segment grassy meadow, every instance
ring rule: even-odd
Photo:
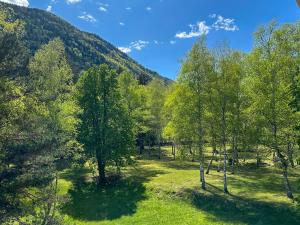
[[[164,155],[160,161],[155,155],[150,156],[146,153],[139,159],[134,167],[129,167],[122,172],[122,179],[114,179],[106,187],[98,188],[93,180],[91,169],[87,168],[67,170],[60,174],[59,185],[60,196],[65,196],[65,202],[61,207],[60,212],[69,224],[84,225],[164,225],[190,225],[203,224],[207,225],[236,224],[242,225],[246,224],[265,225],[292,225],[300,224],[300,207],[297,201],[293,203],[285,195],[280,170],[266,163],[259,168],[256,167],[252,160],[248,158],[245,163],[242,162],[235,175],[228,174],[229,195],[223,194],[222,187],[223,172],[217,172],[217,162],[214,162],[210,174],[206,175],[207,191],[202,191],[200,187],[198,163],[185,160],[172,160],[170,149],[165,147],[163,151]],[[290,179],[296,199],[300,197],[300,167],[290,172]]]

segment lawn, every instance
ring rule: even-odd
[[[258,168],[248,163],[243,164],[234,176],[229,173],[228,180],[229,195],[223,195],[222,190],[222,173],[217,173],[215,166],[206,177],[207,191],[200,190],[198,163],[178,160],[174,161],[169,157],[164,156],[162,160],[145,156],[138,160],[136,166],[124,169],[122,179],[101,188],[97,187],[92,180],[92,174],[89,168],[68,170],[61,173],[59,182],[60,194],[68,197],[61,207],[61,213],[70,224],[103,225],[187,225],[198,224],[212,225],[228,224],[287,225],[300,224],[300,207],[297,201],[293,203],[285,197],[280,171],[272,166],[268,165]],[[300,197],[300,167],[290,173],[290,178],[296,197]],[[170,156],[166,150],[165,155]]]

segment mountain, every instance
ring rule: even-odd
[[[53,14],[44,10],[22,7],[1,2],[0,3],[0,9],[8,11],[14,19],[19,19],[25,22],[25,34],[24,39],[26,47],[29,49],[31,55],[44,44],[57,37],[59,37],[65,44],[67,58],[72,68],[75,78],[79,77],[80,72],[85,70],[95,64],[100,64],[105,63],[120,71],[127,69],[133,73],[138,78],[140,82],[144,84],[155,77],[159,78],[167,83],[172,82],[169,79],[161,76],[157,73],[146,68],[139,64],[134,60],[114,46],[97,35],[81,31],[64,20]]]

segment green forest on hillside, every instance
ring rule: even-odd
[[[234,50],[225,42],[214,49],[208,48],[204,36],[199,39],[185,57],[176,81],[171,82],[143,68],[105,42],[107,49],[99,51],[96,47],[89,51],[73,48],[75,39],[81,40],[83,46],[101,41],[92,35],[76,31],[73,38],[64,40],[54,33],[47,35],[42,30],[34,31],[46,35],[36,42],[27,43],[32,38],[27,31],[29,22],[27,16],[19,17],[0,6],[0,198],[0,224],[34,224],[39,225],[70,224],[171,224],[280,224],[293,225],[300,224],[300,153],[299,149],[300,105],[300,23],[280,25],[272,22],[258,29],[255,34],[255,45],[248,54]],[[102,54],[103,61],[95,61],[93,55],[82,54]],[[74,29],[67,24],[61,24],[66,29]],[[85,64],[80,64],[79,58],[84,58]],[[111,58],[103,55],[106,50]],[[41,18],[33,15],[32,20]]]
[[[95,35],[81,31],[65,21],[51,13],[41,10],[21,7],[0,2],[0,10],[5,11],[9,14],[12,20],[18,19],[24,22],[23,40],[26,51],[20,63],[20,68],[15,71],[10,70],[5,72],[6,75],[15,76],[28,73],[27,66],[29,58],[43,45],[48,43],[52,39],[59,37],[65,46],[65,53],[73,73],[74,79],[77,79],[82,71],[86,70],[95,64],[107,64],[119,72],[126,70],[128,70],[136,76],[140,82],[144,84],[148,82],[154,77],[158,78],[168,83],[170,80],[166,78],[162,77],[158,74],[142,66],[115,47],[106,41]]]

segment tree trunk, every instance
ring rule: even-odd
[[[277,156],[274,156],[276,152],[278,158],[280,159],[281,164],[283,172],[284,183],[286,191],[286,194],[288,198],[293,199],[293,196],[290,184],[288,178],[288,173],[287,169],[288,167],[288,163],[284,156],[281,154],[278,143],[278,138],[277,134],[278,130],[276,116],[275,105],[276,107],[274,93],[273,91],[272,100],[272,114],[273,120],[272,127],[274,142],[274,153],[273,157],[275,158]]]
[[[172,146],[172,152],[171,153],[174,158],[174,143],[173,142],[171,148]],[[174,159],[174,160],[175,160],[176,159]]]
[[[105,163],[102,159],[98,158],[97,161],[98,161],[98,165],[99,179],[99,184],[103,184],[106,183],[105,167]]]
[[[174,144],[174,160],[176,160],[176,144]]]
[[[144,146],[144,141],[143,140],[139,140],[139,154],[142,155],[143,154]]]
[[[288,159],[290,163],[291,166],[294,167],[295,167],[295,166],[293,158],[293,147],[291,142],[289,140],[288,144],[288,148],[287,151],[288,149],[287,154],[288,152],[287,156],[288,154]]]
[[[201,139],[199,148],[200,162],[200,176],[201,186],[204,191],[206,188],[205,182],[204,167],[204,159],[203,148],[202,141]]]
[[[189,145],[190,153],[192,156],[192,162],[195,162],[195,155],[192,149],[192,145]]]
[[[224,152],[224,171],[223,169],[224,175],[224,193],[230,193],[228,192],[227,183],[227,152],[226,147],[225,145]]]
[[[209,174],[210,170],[210,168],[215,157],[216,150],[214,149],[212,153],[212,157],[208,165],[206,172],[206,174]]]
[[[259,153],[258,148],[256,148],[256,163],[257,167],[259,167],[261,162],[261,159]]]
[[[172,150],[173,160],[176,160],[176,146],[174,142],[172,144]]]
[[[224,190],[223,188],[224,193],[228,193],[227,182],[227,157],[226,140],[226,127],[225,122],[226,124],[225,111],[225,103],[223,103],[222,110],[222,142],[224,153],[224,166],[223,170],[224,174]]]
[[[199,147],[200,163],[200,176],[201,186],[204,191],[206,188],[205,182],[204,167],[204,160],[203,147],[202,136],[199,143]]]
[[[277,153],[273,152],[272,160],[274,164],[276,161],[276,154]]]
[[[288,198],[293,199],[293,196],[290,184],[288,179],[287,164],[286,164],[284,165],[283,166],[283,173],[284,181],[286,192]]]
[[[234,174],[234,152],[235,146],[235,142],[234,138],[235,140],[234,133],[232,139],[232,144],[231,148],[232,152],[231,158],[229,160],[229,164],[231,165],[229,165],[231,168],[231,173]]]
[[[288,178],[288,163],[286,159],[284,157],[279,151],[277,148],[277,155],[279,158],[281,163],[283,175],[284,181],[284,185],[286,190],[286,194],[288,198],[293,199],[293,196],[290,184]]]
[[[200,167],[200,176],[201,188],[204,190],[206,190],[205,178],[204,173],[204,168],[201,162]]]
[[[221,170],[221,165],[222,159],[221,152],[221,148],[219,152],[218,165],[217,172],[220,172]]]
[[[56,172],[55,175],[55,179],[54,194],[55,197],[54,198],[53,209],[52,218],[54,218],[56,213],[56,206],[58,202],[58,192],[57,194],[58,190],[58,172]]]
[[[235,168],[238,163],[238,155],[237,142],[236,137],[234,137],[233,144],[232,160],[231,167],[231,173],[234,174],[235,172]]]

